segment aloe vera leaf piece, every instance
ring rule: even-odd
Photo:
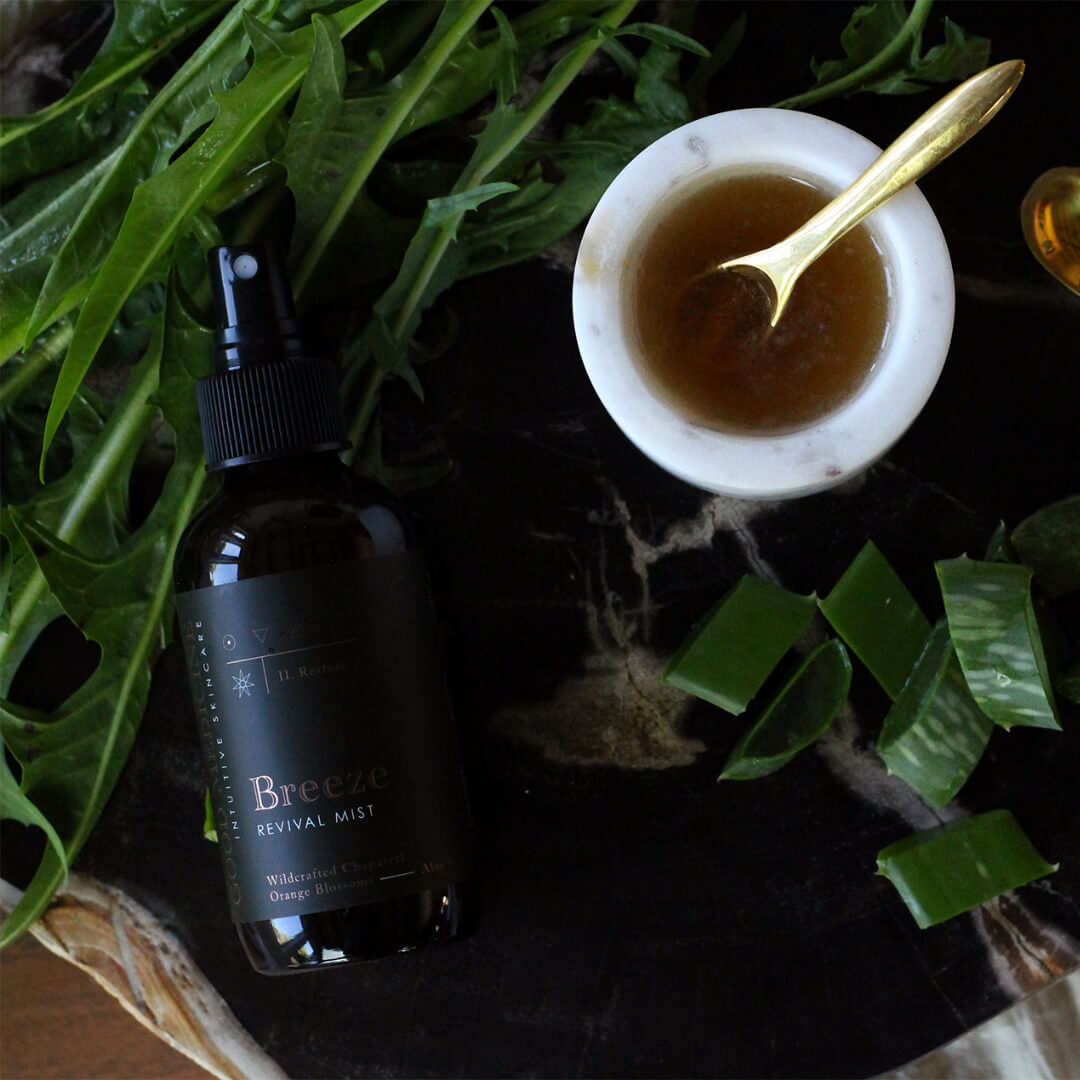
[[[828,639],[804,659],[758,720],[738,741],[727,759],[719,779],[753,779],[775,772],[801,751],[821,737],[832,723],[847,697],[850,686],[852,667],[846,648],[837,639]]]
[[[1022,563],[1032,568],[1036,584],[1049,596],[1057,597],[1080,588],[1080,495],[1073,495],[1043,508],[1022,521],[1013,531],[1010,540]]]
[[[983,712],[1007,729],[1017,724],[1061,730],[1031,592],[1032,571],[1028,567],[1003,563],[988,563],[962,557],[935,563],[944,601],[951,637],[970,690]]]
[[[931,624],[897,574],[872,541],[868,541],[827,596],[820,601],[820,608],[832,626],[893,700],[899,695],[931,631]]]
[[[1058,869],[1058,865],[1049,863],[1038,853],[1010,811],[995,810],[948,823],[905,838],[882,850],[877,857],[877,872],[890,880],[920,927],[924,929],[972,909],[1005,892],[1029,883]]]
[[[1062,696],[1080,705],[1080,660],[1078,660],[1068,668],[1060,673],[1055,682],[1055,690]]]
[[[667,666],[662,679],[735,715],[742,713],[771,672],[809,624],[815,612],[816,602],[814,596],[801,596],[772,583],[750,575],[744,575],[700,624],[695,627]]]
[[[886,717],[877,744],[877,750],[891,773],[902,778],[933,806],[943,806],[955,796],[980,760],[994,727],[994,722],[980,710],[967,685],[950,637],[947,623],[943,618],[934,628],[908,680]]]

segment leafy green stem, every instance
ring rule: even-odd
[[[352,462],[364,440],[377,406],[379,390],[387,375],[375,361],[368,364],[368,372],[358,406],[354,412],[349,431],[350,448],[343,456],[347,462]]]
[[[0,333],[0,368],[4,365],[22,350],[30,324],[30,317],[18,321],[13,325],[8,325],[6,321]],[[54,310],[52,318],[58,320],[82,303],[89,291],[91,279],[87,277],[70,289]],[[72,336],[74,332],[74,326],[72,326]],[[70,336],[65,348],[70,341]]]
[[[294,276],[294,292],[300,301],[318,263],[379,160],[447,60],[490,4],[490,0],[471,0],[433,49],[409,86],[409,92],[399,96],[370,142],[304,255]]]
[[[913,40],[918,38],[927,21],[934,0],[916,0],[901,29],[885,48],[859,67],[834,80],[778,102],[774,107],[793,109],[804,108],[810,105],[855,91],[882,72],[890,69],[904,50],[909,48]]]
[[[475,189],[523,140],[574,80],[609,31],[623,23],[634,7],[637,0],[624,0],[600,18],[598,27],[584,36],[572,50],[559,61],[549,77],[522,111],[514,125],[491,151],[474,159],[462,173],[454,189],[454,194]],[[393,335],[400,339],[413,315],[436,268],[455,236],[457,227],[466,211],[462,208],[449,222],[441,226],[391,327]]]
[[[110,704],[112,718],[122,717],[137,691],[136,682],[152,661],[155,649],[160,643],[163,616],[172,594],[172,559],[180,537],[199,501],[206,477],[203,469],[193,469],[182,492],[153,589],[134,648],[124,668],[124,675],[115,689]],[[86,800],[86,806],[96,806],[106,798],[109,786],[115,779],[110,774],[122,726],[117,718],[108,727]],[[15,939],[40,913],[41,905],[21,903],[4,922],[0,947]],[[33,884],[36,896],[50,897],[62,884],[66,874],[65,864],[55,861],[40,868]],[[97,814],[82,814],[74,832],[64,845],[68,864],[84,845],[97,821]],[[156,376],[156,365],[147,369]]]
[[[279,43],[273,42],[239,84],[219,97],[219,113],[208,129],[172,165],[136,186],[116,239],[97,274],[80,313],[72,343],[61,368],[44,427],[41,469],[44,465],[45,454],[76,391],[127,298],[145,282],[162,278],[170,249],[214,189],[234,175],[243,160],[251,160],[251,150],[259,145],[273,121],[296,91],[310,63],[312,34],[301,30]],[[328,17],[338,34],[347,34],[387,1],[360,0]],[[250,21],[248,31],[260,24]]]
[[[637,0],[622,0],[607,11],[596,26],[582,37],[572,49],[559,60],[535,95],[487,152],[478,152],[459,177],[449,198],[476,190],[484,181],[524,139],[572,82],[604,39],[629,16]],[[434,235],[424,252],[407,291],[390,324],[390,332],[397,341],[403,341],[422,303],[427,289],[455,236],[466,209],[464,203],[458,211],[446,215],[432,231]],[[377,406],[378,392],[389,373],[375,360],[371,365],[349,429],[349,436],[355,450],[363,441]]]
[[[265,161],[237,176],[220,187],[203,206],[204,211],[212,217],[216,216],[259,193],[267,187],[283,183],[286,175],[284,167],[275,161]]]
[[[222,244],[221,233],[216,223],[211,216],[201,209],[192,216],[189,223],[193,234],[202,246],[207,249]]]
[[[55,103],[37,112],[32,118],[35,123],[42,123],[64,113],[73,112],[91,98],[103,96],[113,86],[124,82],[133,74],[146,66],[157,56],[168,51],[191,33],[195,26],[185,22],[178,22],[171,32],[155,40],[146,51],[138,54],[126,63],[118,65],[105,77],[80,93],[77,87],[75,92],[67,95]],[[199,13],[199,22],[204,22],[229,5],[227,0],[218,0],[212,4],[207,3]],[[0,149],[23,132],[17,127],[10,131],[0,134]]]
[[[144,367],[139,380],[113,414],[109,422],[109,434],[95,455],[85,483],[80,486],[76,495],[67,506],[56,530],[59,539],[66,541],[71,539],[96,502],[102,495],[115,470],[121,463],[132,445],[140,442],[152,418],[153,408],[149,403],[149,398],[158,385],[157,365],[149,364]],[[39,567],[30,576],[20,594],[13,599],[7,631],[0,640],[0,663],[13,642],[18,640],[23,625],[31,616],[47,587],[45,578]]]
[[[139,664],[149,664],[156,642],[160,639],[163,614],[172,595],[172,573],[173,557],[181,536],[198,504],[206,478],[205,469],[195,468],[188,480],[176,510],[156,582],[137,642],[129,663],[125,666],[125,676],[117,690],[112,706],[114,715],[120,714],[125,708],[132,693]],[[110,728],[106,743],[99,756],[99,765],[87,803],[94,806],[104,789],[107,767],[112,758],[119,726],[114,724]],[[85,841],[95,821],[91,816],[85,816],[69,845],[69,854],[74,855]]]
[[[24,363],[0,384],[0,407],[7,406],[48,367],[55,362],[65,353],[74,333],[74,322],[70,319],[62,319],[47,331],[37,343],[24,354]]]

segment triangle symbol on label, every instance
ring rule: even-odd
[[[252,632],[261,644],[265,644],[268,631],[268,627],[263,627],[261,628],[253,629]]]

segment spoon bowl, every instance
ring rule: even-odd
[[[877,207],[931,170],[987,124],[1010,97],[1024,73],[1025,65],[1021,59],[997,64],[966,80],[924,113],[892,143],[859,178],[786,239],[763,250],[725,261],[705,271],[705,275],[728,271],[749,277],[764,289],[770,305],[769,325],[775,327],[781,318],[796,282],[810,264]]]

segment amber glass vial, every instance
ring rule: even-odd
[[[211,273],[219,317],[215,374],[200,382],[199,393],[208,469],[223,472],[221,490],[193,520],[179,544],[174,573],[180,636],[184,647],[231,912],[244,948],[256,971],[272,974],[323,968],[455,940],[475,924],[471,822],[456,735],[448,703],[425,573],[410,521],[388,492],[342,465],[337,452],[347,444],[335,372],[327,360],[307,356],[296,322],[289,287],[272,248],[253,245],[212,251]]]

